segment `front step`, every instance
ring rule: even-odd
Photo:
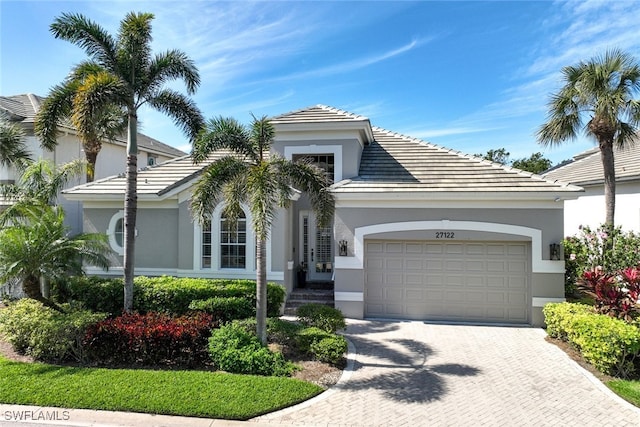
[[[298,307],[302,306],[302,305],[311,303],[322,304],[334,307],[334,294],[333,289],[328,290],[326,289],[294,289],[289,296],[286,302],[284,310],[284,314],[289,315],[295,315]]]

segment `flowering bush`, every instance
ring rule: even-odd
[[[106,362],[119,363],[135,363],[147,365],[166,364],[174,364],[182,366],[190,366],[202,363],[208,359],[207,350],[207,344],[213,324],[211,314],[199,313],[189,316],[173,317],[163,313],[151,312],[144,315],[133,313],[102,321],[89,328],[86,335],[85,340],[89,356],[92,360],[102,363]]]
[[[600,268],[585,272],[582,277],[581,283],[594,293],[596,297],[596,309],[599,313],[608,315],[630,321],[637,315],[637,304],[640,293],[640,268],[634,267],[624,269],[615,274],[606,273]]]
[[[612,274],[629,267],[639,266],[640,260],[640,235],[633,232],[623,232],[620,227],[613,228],[607,225],[603,225],[593,231],[587,226],[581,226],[578,235],[565,238],[563,244],[566,270],[565,277],[565,290],[567,294],[572,294],[576,289],[576,284],[585,272],[600,268],[606,273]]]

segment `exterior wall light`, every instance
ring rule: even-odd
[[[554,244],[550,244],[550,259],[553,260],[560,260],[560,245],[555,243]]]
[[[347,256],[348,254],[348,244],[347,240],[340,240],[339,243],[339,256]]]

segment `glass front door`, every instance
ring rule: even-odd
[[[307,273],[307,280],[316,281],[327,281],[332,280],[333,272],[333,242],[332,227],[321,228],[317,226],[314,216],[312,212],[305,211],[300,213],[300,232],[301,262],[306,267]]]

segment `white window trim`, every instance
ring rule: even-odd
[[[220,235],[220,225],[224,204],[219,204],[212,213],[211,218],[211,243],[212,247],[211,268],[203,268],[202,263],[202,226],[194,221],[194,254],[193,267],[195,271],[208,272],[255,272],[256,257],[255,250],[255,234],[252,225],[252,217],[248,208],[244,205],[241,206],[245,214],[247,227],[246,228],[245,268],[220,268],[220,246],[221,242]],[[270,256],[271,251],[267,250],[267,262],[269,266],[271,261]]]
[[[342,146],[340,145],[314,145],[302,146],[284,146],[284,155],[287,160],[292,160],[294,155],[315,154],[333,154],[334,158],[334,184],[343,180],[343,175]]]
[[[119,220],[124,218],[124,210],[120,210],[111,217],[106,233],[108,237],[110,248],[119,255],[122,256],[124,255],[124,247],[118,244],[115,237],[116,225]],[[124,241],[124,235],[123,238]]]

